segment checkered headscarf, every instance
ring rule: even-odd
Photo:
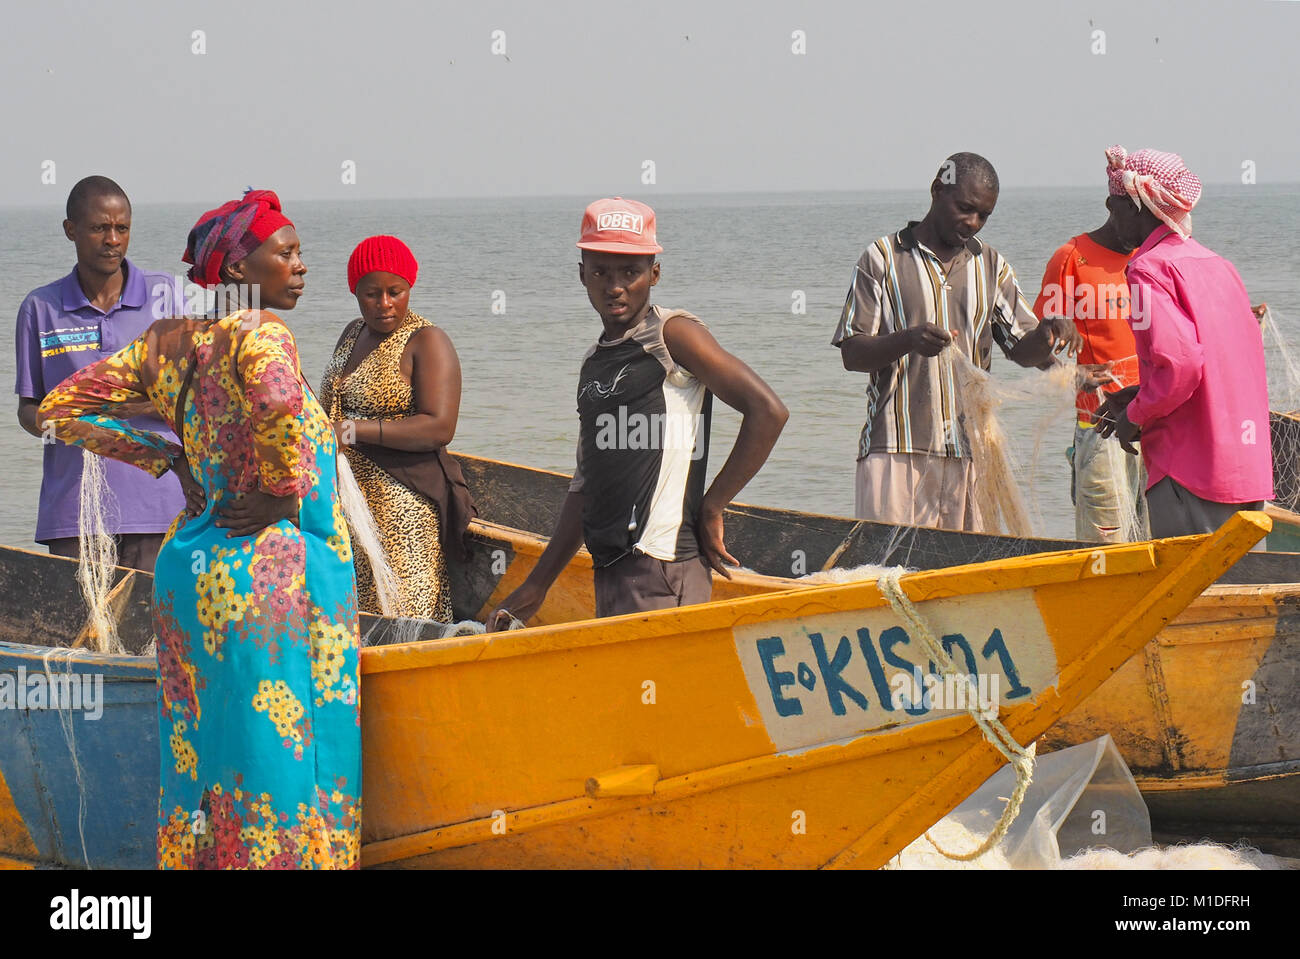
[[[1129,155],[1122,146],[1115,145],[1105,151],[1108,164],[1109,191],[1111,195],[1129,195],[1137,205],[1145,205],[1158,218],[1184,239],[1192,233],[1191,211],[1199,199],[1202,189],[1200,180],[1186,168],[1181,157],[1176,154],[1147,149]]]

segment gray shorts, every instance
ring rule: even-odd
[[[704,603],[712,598],[712,572],[703,556],[676,562],[663,561],[634,551],[610,566],[595,568],[594,575],[596,614],[598,618]]]
[[[1206,500],[1189,491],[1167,475],[1146,492],[1151,533],[1156,538],[1213,533],[1238,510],[1263,510],[1263,502],[1228,504]]]

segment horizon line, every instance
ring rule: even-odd
[[[834,194],[909,193],[922,191],[927,187],[872,187],[864,188],[786,189],[754,190],[698,190],[662,191],[664,197],[719,196],[757,196]],[[346,202],[392,202],[418,200],[479,200],[582,199],[592,194],[564,193],[533,193],[529,194],[433,194],[365,196]],[[1106,184],[1097,185],[1089,184],[1064,184],[1003,187],[999,195],[1018,190],[1063,190],[1105,189]],[[1300,180],[1245,184],[1235,181],[1203,181],[1206,187],[1228,186],[1253,188],[1257,186],[1278,187],[1293,186],[1300,187]],[[32,201],[18,202],[0,202],[0,209],[33,209],[48,206],[45,202]],[[296,196],[293,202],[330,202],[345,199],[338,195],[324,196]],[[133,205],[181,205],[191,201],[169,199],[132,201]],[[60,193],[56,205],[65,205],[67,196]]]

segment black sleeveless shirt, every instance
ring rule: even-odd
[[[584,356],[577,394],[580,429],[577,469],[569,490],[584,492],[583,526],[585,543],[597,567],[610,565],[634,550],[665,561],[682,561],[700,555],[694,528],[704,491],[712,396],[697,378],[673,361],[663,340],[663,324],[673,316],[700,323],[692,314],[654,307],[640,324],[615,343],[599,340]]]

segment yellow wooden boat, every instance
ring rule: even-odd
[[[1276,855],[1300,856],[1300,698],[1295,692],[1300,670],[1300,553],[1250,552],[1229,569],[1108,682],[1043,735],[1042,749],[1061,748],[1111,733],[1151,811],[1153,834],[1160,842],[1245,839]],[[807,586],[807,582],[771,573],[808,572],[867,563],[896,564],[925,569],[1083,547],[1080,543],[906,527],[738,504],[727,511],[727,537],[732,553],[761,572],[734,572],[732,581],[714,576],[714,600]],[[473,602],[461,614],[482,619],[524,579],[545,546],[544,537],[524,530],[550,530],[569,479],[561,474],[461,455],[466,474],[486,516],[505,521],[475,523],[476,559],[456,573],[462,579],[458,594]],[[561,575],[532,623],[562,623],[590,617],[594,608],[590,558],[583,549]],[[1279,530],[1300,538],[1294,517],[1270,506],[1275,521],[1268,543],[1282,541]],[[1274,413],[1274,433],[1291,422]],[[1278,495],[1291,488],[1277,478]]]
[[[1102,687],[1042,735],[1042,749],[1059,749],[1111,734],[1151,811],[1154,835],[1163,843],[1208,838],[1223,842],[1246,840],[1278,854],[1300,855],[1300,660],[1300,582],[1250,585],[1212,584],[1203,591],[1135,657],[1126,662]],[[476,533],[495,550],[510,545],[512,563],[475,616],[482,619],[526,577],[545,545],[545,539],[491,523],[477,523]],[[561,574],[534,622],[558,624],[591,617],[594,603],[590,556],[583,550]],[[794,579],[737,571],[730,580],[714,576],[714,601],[807,586]]]
[[[965,712],[891,701],[896,676],[931,670],[875,581],[774,592],[675,610],[426,643],[383,646],[363,651],[364,865],[457,867],[880,866],[983,782],[1003,761]],[[976,673],[998,677],[1002,722],[1020,743],[1030,743],[1087,696],[1269,530],[1267,516],[1242,513],[1215,534],[1042,555],[905,575],[901,587],[949,650]]]

